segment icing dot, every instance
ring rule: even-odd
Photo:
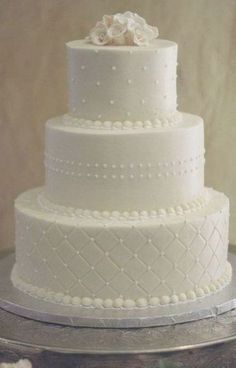
[[[179,301],[179,297],[178,296],[174,294],[174,295],[171,296],[170,301],[170,302],[174,304],[178,302]]]
[[[111,127],[112,123],[110,121],[106,121],[103,123],[104,127],[109,128]]]
[[[129,83],[127,84],[129,84],[133,83],[132,82],[131,78],[130,80],[129,78],[127,82]]]
[[[81,301],[79,297],[73,297],[72,300],[72,304],[77,305],[78,305],[82,302]]]
[[[187,295],[188,299],[192,300],[196,299],[196,295],[194,291],[192,290],[191,290],[187,292]]]
[[[132,126],[132,122],[128,121],[124,121],[124,126],[128,128],[131,128]]]
[[[98,116],[98,119],[101,119],[102,115],[100,113]]]
[[[117,128],[121,128],[122,127],[122,123],[118,121],[117,121],[114,123],[114,127]]]
[[[104,217],[108,218],[109,216],[109,212],[107,211],[103,211],[102,213],[103,217]]]
[[[85,306],[89,306],[93,303],[92,302],[91,298],[87,297],[83,297],[82,300],[82,304]]]
[[[171,303],[170,302],[170,297],[166,295],[167,296],[162,296],[161,299],[161,304],[164,305]]]
[[[137,298],[136,305],[139,307],[143,307],[147,306],[147,300],[144,298],[139,298],[138,300]]]
[[[116,70],[116,66],[112,66],[112,69],[113,71]]]
[[[147,66],[145,64],[142,69],[145,71],[147,70]]]
[[[114,104],[114,100],[110,100],[110,104],[114,105],[112,104]]]
[[[96,307],[102,307],[103,305],[103,300],[99,298],[95,298],[93,302],[93,305]]]
[[[205,295],[203,294],[205,294],[203,289],[201,288],[197,288],[196,291],[196,295],[197,297],[201,297]]]
[[[68,295],[67,295],[63,297],[63,303],[66,304],[70,304],[72,300],[72,298]]]
[[[96,84],[98,86],[100,86],[100,81],[97,81]]]
[[[104,307],[107,308],[111,308],[113,305],[113,301],[110,299],[105,299],[103,303]]]
[[[155,84],[158,85],[159,84],[159,80],[155,80]]]
[[[181,293],[179,296],[179,300],[182,302],[185,302],[187,299],[187,297],[185,293]]]
[[[141,100],[142,104],[145,104],[145,100],[143,99]]]
[[[135,123],[135,127],[137,127],[138,128],[143,126],[143,122],[141,121],[136,121]]]
[[[127,308],[131,308],[135,306],[135,304],[134,300],[128,299],[127,298],[124,302],[124,306]]]
[[[85,69],[85,65],[82,65],[81,68],[83,71]]]
[[[151,216],[157,216],[157,211],[155,210],[153,210],[150,212]]]
[[[123,299],[121,298],[116,298],[114,301],[114,307],[119,308],[121,308],[123,305]]]
[[[160,299],[157,297],[151,297],[150,299],[150,303],[152,306],[156,306],[160,304]]]
[[[82,103],[86,103],[86,100],[84,99],[82,99]]]

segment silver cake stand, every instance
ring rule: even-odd
[[[91,328],[64,326],[60,324],[41,322],[17,315],[18,311],[15,302],[11,302],[13,307],[9,309],[10,301],[6,302],[6,291],[2,294],[3,289],[1,285],[0,290],[1,305],[0,314],[0,361],[16,361],[21,358],[27,358],[31,360],[34,368],[77,368],[87,368],[126,367],[139,368],[143,367],[154,368],[236,368],[236,347],[233,340],[236,340],[236,309],[220,314],[216,314],[211,318],[202,319],[192,322],[148,328],[105,328]],[[3,270],[7,273],[7,265],[11,267],[13,259],[12,255],[0,259],[0,285],[6,281],[7,276],[3,276]],[[229,309],[233,308],[236,297],[232,294],[227,303]],[[236,267],[236,256],[230,253],[230,261],[234,270]],[[224,310],[219,307],[220,313]]]

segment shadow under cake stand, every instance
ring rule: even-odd
[[[179,317],[168,317],[170,325],[148,328],[127,328],[131,324],[132,327],[143,327],[148,325],[148,316],[143,316],[140,320],[129,317],[124,324],[125,328],[101,328],[105,325],[111,327],[112,317],[100,323],[100,328],[88,328],[82,326],[96,320],[90,317],[84,318],[78,316],[71,319],[71,325],[78,325],[79,321],[82,323],[80,327],[62,326],[67,321],[59,315],[59,324],[53,323],[47,323],[51,318],[49,313],[36,308],[37,302],[32,308],[24,298],[22,293],[11,288],[9,279],[10,271],[14,261],[14,255],[12,254],[0,259],[0,361],[16,361],[21,358],[29,358],[33,364],[33,368],[58,368],[81,367],[85,368],[110,367],[175,368],[220,368],[224,367],[235,368],[236,354],[236,347],[233,340],[236,340],[236,310],[232,310],[236,305],[236,291],[233,287],[228,287],[228,297],[213,308],[207,308],[208,312],[199,312],[198,317],[188,314],[194,321],[186,323],[173,324]],[[230,252],[229,258],[234,270],[236,267],[236,255]],[[157,321],[157,316],[152,316],[151,321]],[[118,327],[119,318],[114,325]],[[30,317],[38,320],[29,319],[24,317]],[[223,293],[227,294],[227,287]],[[236,281],[234,276],[232,284]],[[162,319],[162,324],[167,320]]]

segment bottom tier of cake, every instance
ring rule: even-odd
[[[174,209],[146,212],[119,213],[115,211],[111,213],[65,208],[51,204],[44,200],[43,187],[21,194],[16,201],[16,263],[12,272],[12,281],[15,286],[23,291],[36,297],[58,303],[97,308],[143,308],[164,304],[184,302],[216,292],[229,283],[231,278],[231,267],[227,260],[229,204],[226,196],[211,189],[206,189],[203,200]]]

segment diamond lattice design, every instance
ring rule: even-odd
[[[56,221],[44,221],[40,218],[28,216],[18,211],[17,216],[16,236],[17,242],[17,263],[21,277],[27,281],[30,277],[33,283],[41,287],[81,296],[94,296],[104,298],[114,298],[123,295],[134,298],[155,295],[168,295],[204,285],[221,276],[224,270],[227,250],[227,240],[228,230],[227,211],[202,217],[198,216],[195,220],[185,221],[149,224],[144,226],[140,223],[122,226],[97,224],[93,227],[81,224],[65,225]]]

